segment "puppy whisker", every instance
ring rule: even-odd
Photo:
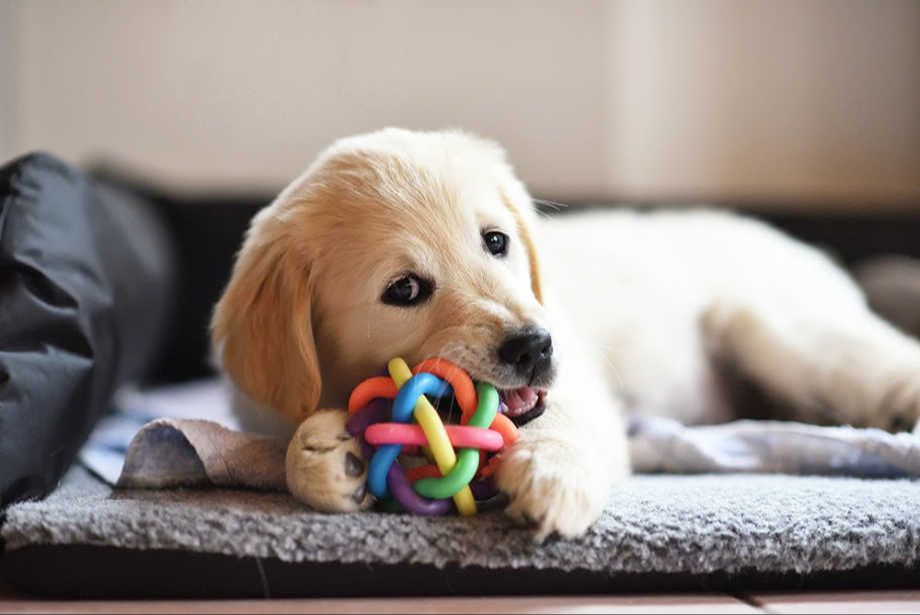
[[[532,198],[532,201],[539,207],[548,208],[557,211],[570,207],[568,204],[558,202],[546,199],[538,198]],[[538,207],[537,211],[541,211]]]
[[[619,388],[624,383],[625,379],[621,371],[621,366],[613,360],[609,353],[612,352],[616,353],[621,348],[617,346],[606,344],[601,344],[600,347],[604,352],[602,352],[602,359],[609,369],[609,375],[613,381],[614,385]]]

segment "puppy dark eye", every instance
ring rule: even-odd
[[[382,301],[387,304],[397,306],[412,306],[423,302],[429,298],[433,290],[433,284],[428,280],[421,278],[414,274],[407,274],[390,283],[382,295]]]
[[[498,231],[491,231],[483,233],[483,238],[486,249],[494,256],[504,256],[507,252],[508,243],[509,239],[507,235]]]

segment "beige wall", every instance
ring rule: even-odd
[[[599,77],[604,62],[599,2],[513,2],[433,3],[418,1],[372,2],[179,2],[63,2],[25,2],[15,6],[18,39],[14,105],[18,119],[11,144],[17,149],[45,146],[77,161],[104,153],[188,186],[279,184],[295,176],[320,149],[337,137],[390,125],[429,128],[460,126],[496,137],[512,148],[517,166],[541,189],[566,194],[599,194],[604,190],[603,102]]]
[[[338,136],[388,125],[428,128],[458,125],[501,140],[535,193],[566,199],[597,197],[827,201],[844,205],[865,200],[896,206],[920,201],[920,3],[914,0],[708,1],[627,0],[430,3],[419,0],[280,2],[146,0],[134,1],[0,1],[0,157],[42,146],[78,163],[107,156],[182,187],[277,187],[302,169],[320,148]]]
[[[608,14],[606,136],[609,147],[606,178],[615,192],[637,195],[806,200],[871,201],[920,205],[920,2],[913,0],[793,0],[680,2],[654,1],[613,3]]]

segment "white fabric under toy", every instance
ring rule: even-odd
[[[148,488],[209,485],[276,490],[284,490],[284,442],[236,431],[237,425],[230,412],[224,388],[219,381],[205,381],[144,392],[122,393],[116,401],[119,410],[100,424],[81,454],[82,463],[106,481],[123,487]],[[745,420],[714,426],[685,426],[672,419],[634,415],[629,420],[629,449],[634,471],[641,473],[778,473],[802,475],[837,475],[870,478],[920,478],[920,437],[911,433],[891,434],[880,430],[845,427],[822,427],[790,422]]]

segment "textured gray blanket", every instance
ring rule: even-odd
[[[39,544],[55,545],[84,544],[139,549],[175,549],[296,562],[346,562],[480,565],[488,568],[531,567],[568,571],[578,569],[616,573],[808,572],[841,571],[880,564],[915,566],[920,550],[920,482],[899,477],[920,476],[918,440],[908,433],[894,436],[875,431],[775,423],[737,423],[718,427],[688,428],[664,419],[643,420],[630,425],[631,456],[638,469],[651,472],[708,472],[694,475],[637,475],[616,489],[601,520],[581,539],[534,545],[528,532],[515,527],[500,513],[487,512],[472,518],[430,518],[374,513],[327,515],[311,512],[283,492],[283,474],[279,472],[284,446],[271,440],[242,435],[210,423],[188,420],[192,413],[182,411],[179,418],[153,423],[136,439],[124,468],[124,482],[156,487],[185,484],[195,489],[115,489],[81,467],[73,468],[61,488],[45,501],[12,505],[1,533],[9,550]],[[214,417],[214,388],[208,384],[170,390],[163,398],[127,397],[120,404],[128,411],[105,422],[82,455],[84,464],[113,482],[122,469],[127,443],[148,419],[181,407],[203,409]],[[763,474],[757,472],[851,474],[874,479]],[[228,490],[233,486],[249,486],[260,490]]]
[[[218,490],[114,490],[78,467],[48,500],[11,506],[2,534],[10,550],[34,544],[87,544],[139,549],[185,549],[201,552],[280,559],[284,561],[448,564],[477,565],[489,568],[525,567],[616,572],[703,573],[721,571],[799,572],[838,571],[878,564],[906,566],[916,563],[920,547],[920,483],[903,480],[872,480],[766,475],[636,476],[615,491],[601,520],[581,539],[535,545],[526,531],[514,527],[500,513],[485,513],[472,518],[446,517],[432,518],[373,513],[326,515],[310,512],[284,493]]]

